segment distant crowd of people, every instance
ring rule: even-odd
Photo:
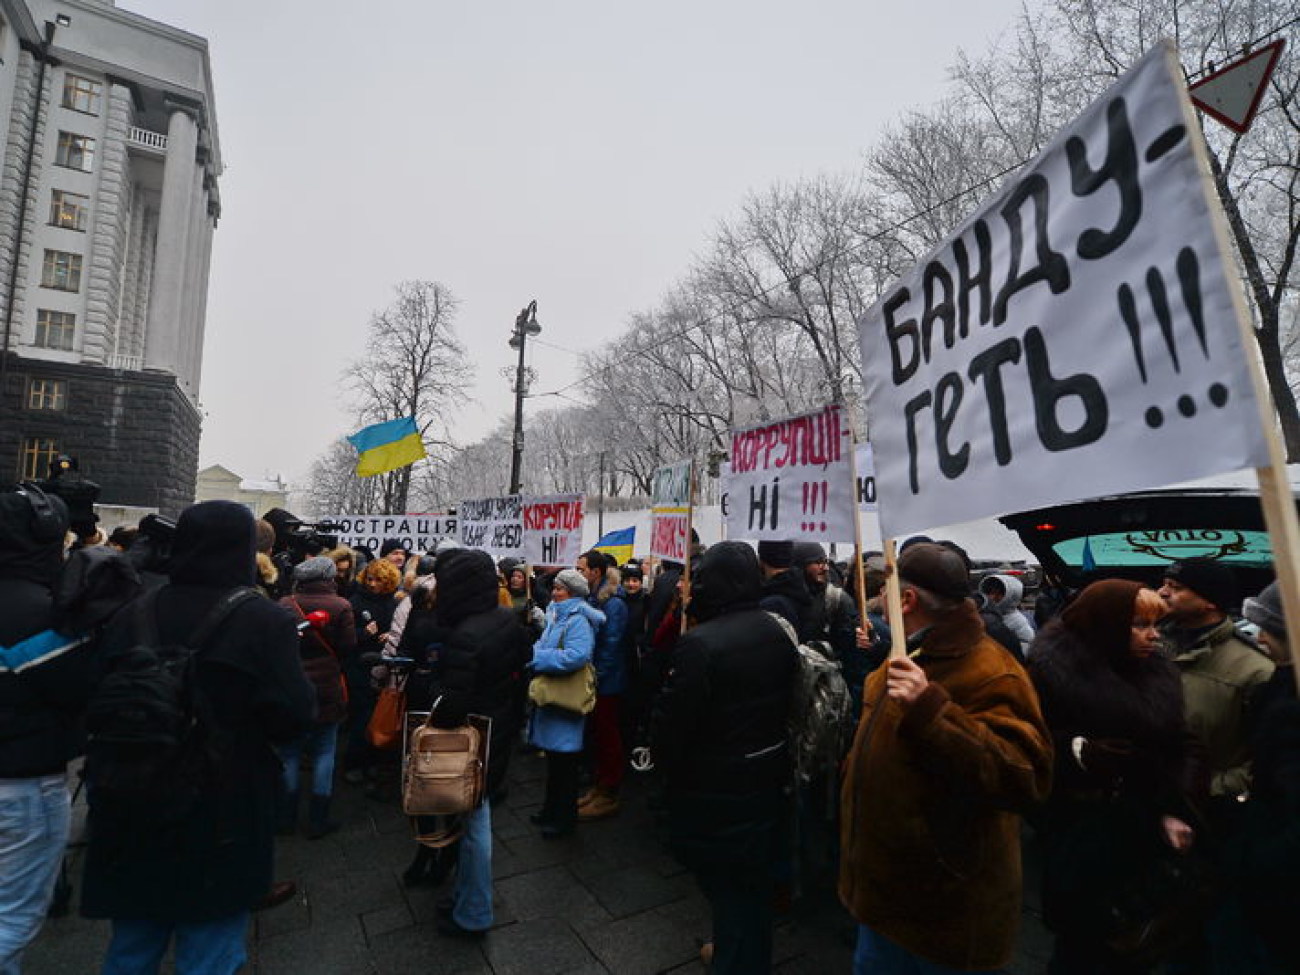
[[[26,484],[0,494],[0,974],[15,973],[49,906],[70,830],[68,765],[84,753],[89,816],[81,912],[113,924],[104,973],[155,972],[172,944],[178,973],[231,973],[243,966],[250,913],[285,897],[273,873],[275,834],[330,835],[336,779],[381,794],[394,761],[368,734],[380,691],[401,680],[408,707],[449,728],[475,713],[493,720],[485,799],[461,820],[453,847],[420,850],[404,877],[409,884],[455,881],[438,906],[443,934],[477,940],[493,927],[492,810],[506,800],[507,765],[520,742],[546,756],[545,796],[530,818],[547,840],[621,813],[629,764],[654,769],[668,847],[692,871],[713,912],[707,960],[721,974],[770,972],[774,916],[798,878],[801,838],[829,819],[839,898],[856,926],[854,973],[999,972],[1012,962],[1022,911],[1024,834],[1042,851],[1042,913],[1055,938],[1050,973],[1289,972],[1300,970],[1300,936],[1285,917],[1300,856],[1300,707],[1277,583],[1243,601],[1233,569],[1213,559],[1185,558],[1149,580],[1097,579],[1076,592],[1046,590],[1042,615],[1026,611],[1023,578],[1011,571],[976,577],[955,544],[917,537],[899,549],[896,610],[886,609],[889,571],[878,556],[835,565],[820,544],[803,540],[694,544],[691,567],[615,560],[593,549],[571,566],[538,568],[449,544],[417,553],[390,539],[376,552],[344,547],[288,553],[283,532],[232,502],[201,502],[182,513],[164,565],[133,563],[131,541],[68,548],[68,513],[59,499]],[[530,702],[530,683],[590,671],[590,698],[575,704]],[[796,743],[843,742],[825,762],[796,776]],[[829,673],[844,687],[845,707],[828,691],[811,716],[806,691]]]

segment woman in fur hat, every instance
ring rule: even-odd
[[[1050,973],[1135,973],[1149,970],[1119,950],[1107,912],[1116,891],[1125,889],[1166,846],[1184,853],[1195,838],[1183,798],[1187,772],[1186,736],[1180,678],[1176,666],[1159,651],[1158,622],[1166,610],[1160,595],[1136,582],[1114,579],[1093,583],[1035,638],[1028,666],[1056,747],[1053,793],[1045,811],[1044,918],[1057,935]]]

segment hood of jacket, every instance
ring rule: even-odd
[[[1016,577],[1007,575],[997,574],[986,577],[980,584],[980,591],[986,598],[987,606],[1002,615],[1018,610],[1023,596],[1023,583]],[[1000,582],[1005,589],[1005,595],[1000,599],[994,599],[984,586],[990,578]]]
[[[438,595],[434,610],[436,622],[445,626],[453,626],[467,617],[492,610],[498,606],[498,584],[497,569],[487,552],[471,549],[452,549],[439,556],[434,571],[436,590]]]
[[[612,567],[605,570],[605,576],[601,581],[599,587],[592,591],[588,599],[599,608],[615,596],[624,597],[621,584],[621,576],[618,570]]]
[[[692,580],[690,611],[700,622],[728,613],[755,608],[763,594],[762,575],[756,553],[750,545],[739,541],[725,541],[707,549]],[[809,599],[805,586],[804,591],[804,602]]]
[[[781,596],[792,600],[802,612],[813,603],[813,597],[802,568],[791,568],[771,576],[761,582],[760,587],[761,597]]]
[[[55,523],[50,530],[51,537],[37,538],[37,517],[30,500],[18,491],[6,491],[0,494],[0,578],[20,579],[46,586],[52,585],[58,576],[62,565],[64,537],[69,525],[68,511],[62,499],[52,495],[44,495],[54,512]]]
[[[206,501],[191,506],[183,511],[177,523],[173,542],[170,579],[175,584],[230,588],[255,585],[257,578],[255,521],[249,509],[238,503],[227,501]]]

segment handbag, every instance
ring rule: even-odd
[[[584,716],[594,710],[596,701],[595,668],[590,662],[577,670],[564,674],[538,674],[530,681],[528,691],[529,700],[536,706],[554,706]],[[564,630],[561,630],[558,648],[563,649]]]
[[[561,675],[541,674],[534,677],[529,684],[529,700],[537,706],[553,706],[582,715],[590,714],[596,706],[595,668],[589,663],[577,670]]]
[[[370,745],[379,750],[392,750],[401,743],[407,698],[406,691],[406,675],[396,678],[394,683],[381,689],[374,708],[367,723],[366,732]]]
[[[468,813],[478,806],[484,798],[491,720],[480,715],[468,715],[464,724],[453,728],[436,728],[432,722],[440,697],[422,724],[412,730],[407,746],[403,779],[403,811],[410,817],[453,815]]]

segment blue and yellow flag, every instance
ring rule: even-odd
[[[612,556],[618,565],[622,565],[632,558],[635,534],[635,526],[609,532],[599,539],[593,548]]]
[[[427,456],[414,417],[402,417],[369,426],[346,438],[357,450],[359,455],[356,471],[357,476],[372,476],[388,472],[408,465]]]

